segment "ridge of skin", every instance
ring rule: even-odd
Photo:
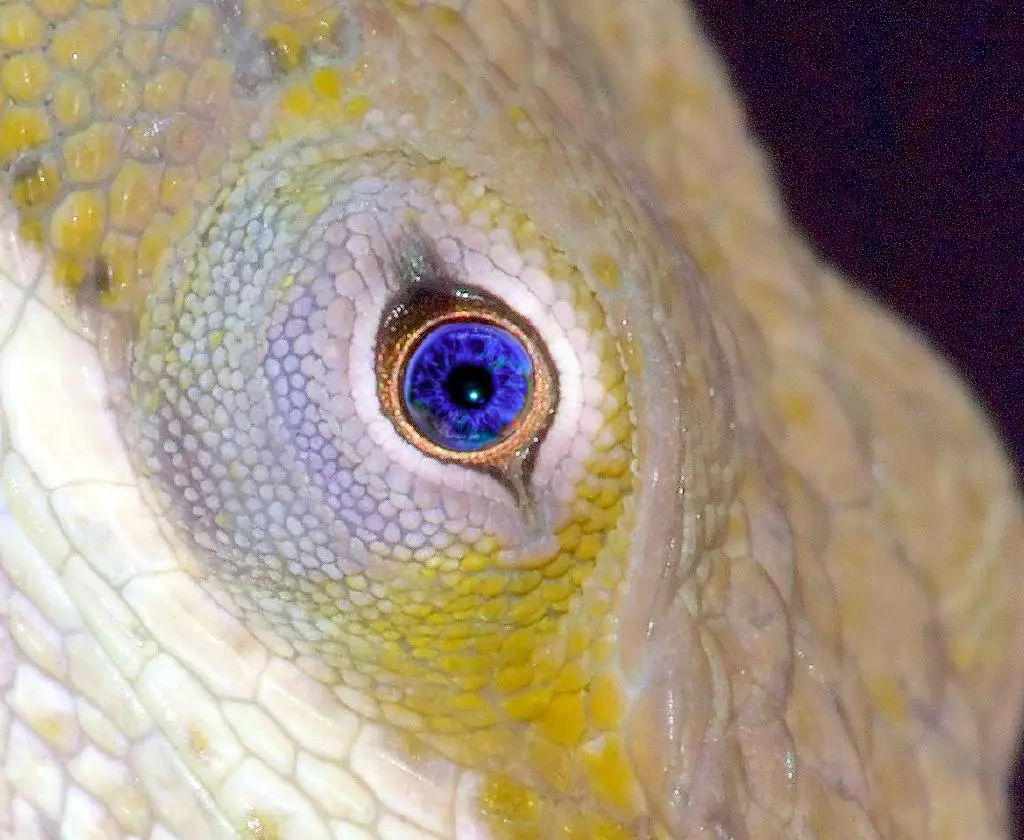
[[[0,202],[0,838],[496,840],[531,837],[938,840],[1005,839],[1004,788],[1024,692],[1024,508],[1006,455],[971,395],[923,342],[820,261],[792,229],[723,71],[687,7],[664,0],[467,0],[451,3],[209,3],[0,0],[0,152],[6,179]],[[381,143],[374,165],[408,143],[418,154],[387,170],[429,181],[457,209],[491,188],[518,241],[565,255],[576,312],[620,350],[606,381],[626,381],[630,419],[628,490],[615,462],[599,475],[616,503],[590,517],[602,548],[576,538],[563,553],[572,571],[537,588],[551,621],[505,626],[510,643],[469,665],[497,670],[495,687],[523,678],[537,693],[510,693],[501,715],[520,699],[511,724],[484,703],[501,692],[440,692],[428,708],[407,703],[418,672],[382,642],[377,672],[333,652],[308,620],[288,636],[246,587],[218,577],[185,533],[167,518],[124,433],[125,342],[147,329],[146,294],[176,280],[173,255],[190,255],[205,208],[226,219],[224,196],[265,143],[254,133],[323,150],[330,135]],[[215,62],[194,167],[178,186],[198,209],[178,234],[171,213],[152,268],[125,267],[105,252],[105,283],[61,255],[51,227],[34,243],[19,196],[27,160],[44,148],[66,192],[71,156],[60,138],[33,141],[25,110],[89,100],[95,114],[111,90],[85,61],[112,19],[110,53],[141,67],[121,89],[124,113],[77,123],[128,131],[152,68],[142,55],[172,24],[122,25],[147,18],[197,22],[178,46],[226,63],[254,89],[219,102]],[[68,98],[33,98],[58,47],[33,47],[70,20],[95,24],[62,72]],[[531,571],[496,565],[471,607],[486,613],[514,579],[529,607]],[[237,6],[246,23],[224,31],[241,40],[216,48],[195,35],[211,10],[231,18]],[[402,607],[401,590],[349,575],[356,592]],[[322,7],[339,12],[344,28],[301,29]],[[109,171],[84,180],[111,202],[122,184]],[[118,230],[141,261],[143,225]],[[481,716],[472,728],[436,731],[471,710]],[[318,37],[331,39],[319,65],[306,61]],[[360,626],[392,632],[384,611]],[[429,592],[438,567],[415,578]],[[442,569],[464,583],[469,565]],[[312,206],[319,193],[294,191]]]

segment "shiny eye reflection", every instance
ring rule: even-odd
[[[498,326],[474,321],[458,321],[440,325],[427,334],[412,355],[405,374],[404,391],[405,408],[417,429],[438,445],[457,451],[478,451],[505,439],[516,430],[528,412],[533,390],[533,364],[527,351],[513,335]]]

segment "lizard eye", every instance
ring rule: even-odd
[[[377,343],[377,382],[382,408],[403,437],[427,455],[481,469],[498,471],[527,460],[541,440],[556,410],[557,376],[542,339],[532,325],[499,299],[480,290],[454,284],[439,276],[419,279],[395,301],[381,323]]]
[[[391,600],[407,589],[442,611],[455,595],[421,578],[424,563],[457,570],[467,565],[541,567],[570,558],[575,547],[559,534],[600,533],[617,526],[597,505],[577,503],[580,485],[591,486],[613,505],[622,502],[629,484],[630,425],[619,420],[628,407],[619,349],[594,290],[549,240],[534,235],[529,243],[515,232],[532,230],[526,217],[489,190],[482,190],[490,212],[451,193],[449,183],[481,195],[477,177],[442,164],[429,165],[407,150],[367,163],[337,145],[306,161],[291,142],[254,154],[193,235],[184,239],[164,266],[133,351],[128,429],[141,469],[157,489],[165,510],[200,548],[212,573],[233,590],[240,607],[266,613],[284,636],[298,642],[294,615],[267,610],[268,601],[295,600],[306,583],[369,573]],[[316,637],[312,650],[330,665],[372,669],[348,642]],[[320,623],[350,627],[357,612],[350,592],[341,588]],[[475,621],[483,637],[507,624],[500,615]]]

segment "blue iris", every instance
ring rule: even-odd
[[[532,393],[533,367],[531,357],[520,341],[504,329],[487,323],[459,321],[440,325],[428,334],[413,353],[406,371],[403,393],[409,417],[420,432],[435,443],[455,451],[467,452],[481,450],[507,437],[516,427],[524,414]]]

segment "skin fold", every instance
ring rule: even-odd
[[[920,340],[824,265],[790,228],[764,159],[749,137],[725,75],[687,8],[665,0],[465,0],[461,2],[274,0],[0,0],[0,838],[511,840],[515,838],[993,840],[1007,837],[1002,799],[1024,683],[1024,510],[1005,454],[972,397]],[[514,323],[534,359],[544,408],[523,443],[464,459],[416,439],[391,378],[410,310],[480,305],[463,287],[485,291],[494,322]],[[303,418],[334,448],[310,449]]]

